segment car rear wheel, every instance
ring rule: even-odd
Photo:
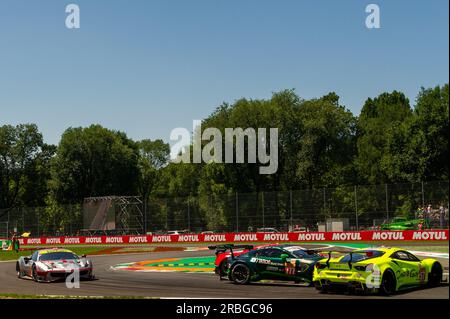
[[[231,278],[234,283],[239,284],[248,284],[250,281],[251,274],[250,270],[248,266],[244,264],[237,264],[232,268],[231,273]]]
[[[388,296],[392,294],[396,291],[396,281],[394,273],[390,270],[388,268],[383,274],[379,291],[382,295]]]
[[[441,264],[437,262],[435,262],[432,267],[431,271],[428,276],[428,285],[432,287],[436,287],[437,286],[441,283],[443,272],[443,270]]]

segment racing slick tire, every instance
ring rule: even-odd
[[[432,265],[431,271],[428,275],[428,284],[430,287],[434,287],[439,286],[440,282],[441,284],[443,273],[443,269],[440,263],[436,262]]]
[[[34,264],[32,267],[32,278],[35,282],[39,282],[39,279],[37,274],[36,267]]]
[[[16,264],[16,268],[17,276],[20,280],[21,279],[26,275],[24,273],[20,268],[18,261]]]
[[[396,291],[396,281],[395,274],[389,269],[388,269],[384,271],[381,281],[381,286],[380,284],[379,292],[381,295],[388,296],[392,294]]]
[[[219,266],[219,276],[222,277],[226,276],[227,274],[227,261],[226,259],[222,261]]]
[[[251,271],[249,267],[245,264],[241,263],[237,263],[239,264],[234,265],[230,272],[230,277],[233,282],[233,283],[242,285],[249,284],[250,282],[251,275]]]

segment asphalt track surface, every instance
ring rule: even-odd
[[[16,278],[15,262],[0,262],[0,293],[11,293],[27,295],[50,295],[87,296],[139,296],[167,298],[279,298],[287,299],[346,298],[380,298],[449,299],[449,287],[447,283],[439,287],[418,289],[402,292],[389,297],[373,296],[360,296],[341,294],[321,294],[314,288],[291,283],[256,283],[243,286],[234,284],[225,280],[221,282],[215,274],[207,273],[148,272],[140,272],[112,270],[111,266],[123,263],[164,258],[210,256],[211,251],[166,252],[95,256],[90,257],[94,263],[95,274],[98,279],[91,281],[82,281],[79,288],[68,289],[64,282],[50,283],[37,283],[31,280]],[[444,266],[448,268],[448,259],[440,259]]]

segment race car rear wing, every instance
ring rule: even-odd
[[[238,249],[247,250],[251,250],[255,247],[252,245],[241,245],[227,244],[223,244],[225,245],[209,246],[207,247],[211,250],[215,250],[215,254],[217,255],[223,253],[227,252],[225,251],[230,251],[231,256],[233,259],[234,255],[233,250],[240,250]]]
[[[326,251],[328,254],[328,258],[326,262],[327,267],[329,268],[330,264],[331,257],[332,253],[340,253],[349,254],[350,256],[348,263],[347,263],[350,269],[352,268],[353,253],[354,254],[364,254],[369,252],[373,252],[370,250],[361,250],[357,251],[349,249],[344,248],[342,249],[324,250],[322,251]]]

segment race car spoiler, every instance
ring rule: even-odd
[[[352,268],[352,264],[353,254],[365,254],[369,252],[374,252],[371,250],[362,250],[358,251],[347,249],[343,249],[323,250],[324,251],[328,252],[328,258],[326,262],[327,267],[329,268],[329,265],[331,258],[332,253],[342,253],[349,254],[350,256],[348,263],[347,263],[350,269]]]
[[[234,255],[233,250],[240,249],[251,250],[255,247],[252,245],[240,245],[228,244],[224,244],[226,245],[208,246],[208,249],[213,250],[215,250],[215,254],[217,255],[221,253],[223,253],[229,250],[231,254],[232,257],[234,257]]]

